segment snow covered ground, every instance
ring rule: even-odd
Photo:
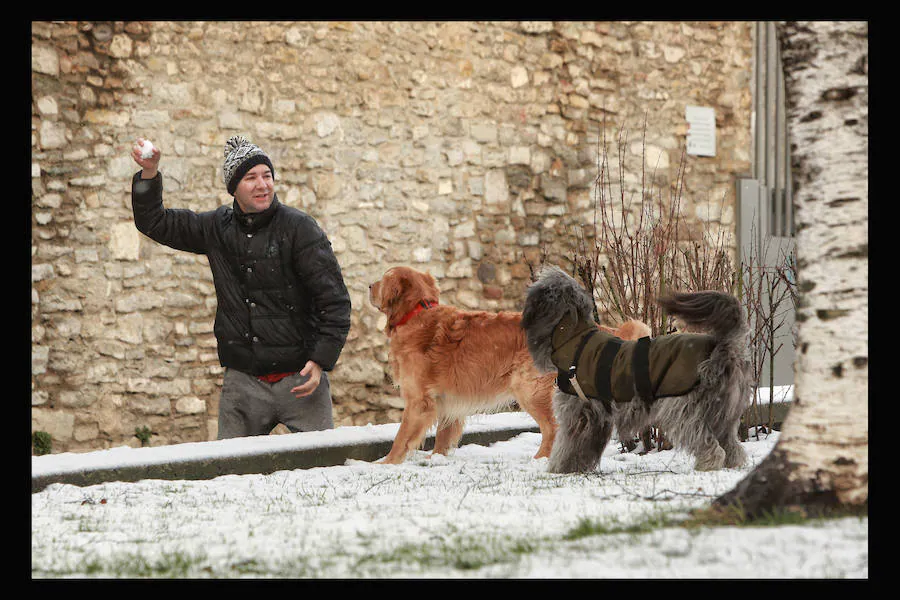
[[[546,459],[533,460],[541,435],[529,432],[488,447],[465,445],[446,458],[419,451],[402,465],[380,465],[350,460],[343,465],[257,475],[229,475],[206,481],[165,481],[113,482],[83,488],[57,483],[32,496],[32,577],[104,577],[451,578],[868,578],[868,518],[850,518],[766,527],[682,528],[674,523],[732,487],[773,449],[778,432],[743,443],[751,459],[744,468],[702,473],[693,470],[693,458],[679,451],[621,453],[616,443],[609,445],[597,472],[583,475],[547,474]],[[33,457],[33,471],[52,471],[78,462],[74,454]],[[474,424],[534,423],[526,414],[503,414],[472,417]],[[339,428],[328,435],[358,440],[362,430],[389,432],[393,425]],[[313,434],[280,435],[278,443],[302,443]],[[113,450],[80,455],[88,461],[115,455]],[[166,452],[195,452],[204,445],[184,444]],[[248,442],[233,440],[235,452]]]

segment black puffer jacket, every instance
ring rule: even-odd
[[[137,172],[132,180],[132,205],[137,229],[155,241],[179,250],[207,255],[217,295],[217,309],[214,328],[221,365],[254,375],[298,371],[311,359],[328,372],[333,369],[346,340],[350,325],[350,299],[329,241],[313,218],[299,210],[281,204],[276,197],[266,212],[244,215],[236,203],[203,213],[182,209],[165,209],[162,200],[162,174],[144,181]]]

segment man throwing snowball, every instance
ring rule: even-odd
[[[162,152],[140,137],[131,154],[142,169],[132,179],[132,203],[136,229],[161,245],[208,256],[218,301],[214,327],[220,363],[225,369],[218,414],[218,439],[267,434],[280,422],[294,432],[333,428],[332,402],[327,372],[334,369],[350,328],[350,299],[328,238],[313,218],[298,209],[280,204],[274,190],[275,170],[267,153],[242,136],[232,136],[224,146],[223,182],[234,203],[201,213],[164,207],[162,177],[158,169]]]

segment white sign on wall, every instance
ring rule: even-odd
[[[716,150],[715,109],[708,107],[693,106],[687,105],[686,110],[686,119],[689,125],[687,136],[687,151],[688,155],[709,156],[715,156]]]

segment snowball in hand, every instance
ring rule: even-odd
[[[141,158],[145,159],[153,157],[153,151],[154,147],[152,143],[148,140],[144,140],[140,147],[141,153]]]

